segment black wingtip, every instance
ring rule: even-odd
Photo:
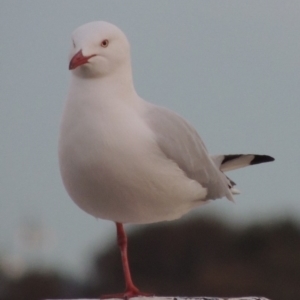
[[[267,155],[254,155],[254,157],[252,161],[251,160],[250,165],[253,165],[263,163],[270,162],[276,160],[272,157]]]
[[[223,158],[222,164],[224,164],[229,161],[232,160],[236,159],[244,155],[240,154],[233,154],[235,155],[230,154],[228,155],[224,155],[224,160]]]

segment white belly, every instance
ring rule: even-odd
[[[89,118],[84,117],[80,118],[72,116],[64,116],[64,121],[62,125],[59,154],[62,178],[69,195],[78,206],[88,213],[96,217],[124,223],[148,223],[178,218],[200,203],[206,194],[206,189],[196,182],[187,178],[175,163],[165,157],[158,148],[152,133],[142,121],[133,114],[122,112],[122,119],[120,123],[120,115],[105,115],[101,121],[99,114],[94,119],[89,112]],[[114,118],[118,118],[118,122],[114,122]]]

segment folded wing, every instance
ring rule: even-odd
[[[232,193],[228,185],[228,181],[225,175],[220,171],[218,167],[209,155],[205,146],[195,129],[187,122],[177,114],[167,109],[149,103],[145,112],[145,119],[148,125],[154,133],[158,145],[166,157],[174,161],[186,174],[190,178],[195,180],[208,189],[207,199],[215,199],[223,197],[227,197],[229,200],[233,201]]]

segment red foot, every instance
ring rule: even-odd
[[[147,293],[142,292],[140,291],[136,288],[131,288],[133,289],[129,289],[123,293],[113,294],[104,295],[100,296],[100,299],[107,299],[118,298],[127,300],[128,299],[133,297],[144,296],[153,296],[153,294]]]
[[[134,285],[132,280],[128,261],[127,252],[127,237],[122,224],[120,223],[116,223],[117,231],[117,239],[119,248],[120,248],[123,267],[124,274],[125,278],[126,288],[125,292],[123,293],[104,295],[99,298],[102,299],[107,299],[118,298],[128,300],[129,298],[141,296],[154,296],[151,294],[140,292],[138,288]]]

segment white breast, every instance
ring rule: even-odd
[[[200,184],[187,178],[177,165],[162,154],[155,141],[155,136],[139,116],[139,105],[129,106],[121,100],[118,106],[114,105],[114,109],[94,101],[90,103],[85,98],[85,103],[80,99],[72,99],[67,102],[62,122],[59,149],[60,168],[64,184],[70,196],[76,204],[88,213],[96,217],[126,223],[147,223],[178,218],[195,206],[196,201],[204,198],[206,194],[206,189],[202,188]]]

